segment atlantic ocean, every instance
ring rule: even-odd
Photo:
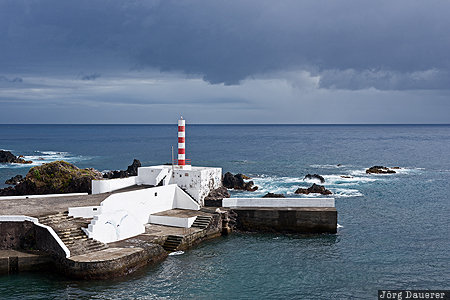
[[[243,173],[251,177],[259,189],[255,192],[231,192],[238,197],[261,196],[268,192],[282,193],[290,197],[297,187],[308,187],[312,183],[302,180],[306,174],[321,174],[325,179],[325,186],[333,192],[338,212],[339,229],[337,235],[293,235],[237,233],[205,243],[180,255],[170,257],[159,265],[147,268],[129,277],[110,281],[72,281],[51,273],[24,273],[0,277],[0,299],[84,298],[109,299],[111,295],[118,298],[140,298],[201,299],[224,298],[251,299],[374,299],[379,289],[450,289],[450,135],[450,125],[190,125],[186,128],[186,155],[194,165],[221,167],[224,172]],[[0,148],[35,161],[32,166],[55,160],[65,160],[83,168],[90,167],[102,170],[125,169],[136,157],[144,165],[171,163],[171,146],[177,147],[177,125],[0,125]],[[0,187],[5,187],[4,180],[18,174],[25,175],[31,165],[0,165]],[[395,175],[367,175],[364,170],[374,165],[401,167]]]

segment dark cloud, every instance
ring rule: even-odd
[[[81,76],[81,80],[85,80],[89,81],[90,80],[94,80],[100,77],[102,75],[98,73],[92,73],[94,74],[83,75]]]
[[[23,81],[24,80],[20,77],[15,77],[11,78],[4,76],[0,76],[0,82],[15,83],[22,83]]]
[[[21,71],[58,69],[69,70],[92,68],[102,71],[112,68],[154,68],[164,71],[177,71],[201,76],[210,83],[237,84],[245,78],[285,71],[306,70],[322,77],[320,83],[321,88],[357,89],[371,87],[379,89],[448,89],[450,66],[450,17],[450,1],[387,0],[379,1],[344,0],[340,1],[266,1],[262,0],[216,1],[87,1],[47,1],[5,0],[0,3],[0,64],[4,70]],[[431,77],[419,79],[428,72],[435,72]]]

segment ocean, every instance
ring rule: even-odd
[[[206,242],[180,255],[170,256],[162,263],[148,267],[128,277],[105,281],[74,281],[53,273],[24,273],[0,277],[0,299],[223,299],[376,299],[377,289],[450,289],[450,125],[186,125],[186,152],[193,165],[223,167],[223,172],[242,173],[250,176],[259,188],[256,192],[231,192],[236,197],[261,196],[268,192],[281,193],[291,197],[298,187],[308,187],[312,183],[302,180],[306,174],[321,174],[325,179],[325,187],[331,190],[336,200],[339,227],[337,235],[296,235],[237,233]],[[66,160],[82,168],[91,167],[101,170],[125,169],[136,157],[144,166],[171,162],[171,146],[177,147],[177,129],[175,125],[0,125],[0,147],[34,161],[35,165],[55,160]],[[18,174],[26,174],[31,165],[0,165],[0,188],[6,179]],[[402,168],[395,175],[367,175],[364,170],[374,165]]]

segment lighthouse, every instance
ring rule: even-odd
[[[186,167],[186,159],[185,154],[186,156],[185,145],[185,121],[181,115],[180,121],[179,119],[178,122],[178,166],[182,169]]]

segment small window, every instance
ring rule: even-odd
[[[157,192],[156,191],[154,195],[157,196]]]
[[[97,211],[97,208],[93,208],[93,211]]]
[[[180,179],[182,177],[181,173],[180,175]]]

